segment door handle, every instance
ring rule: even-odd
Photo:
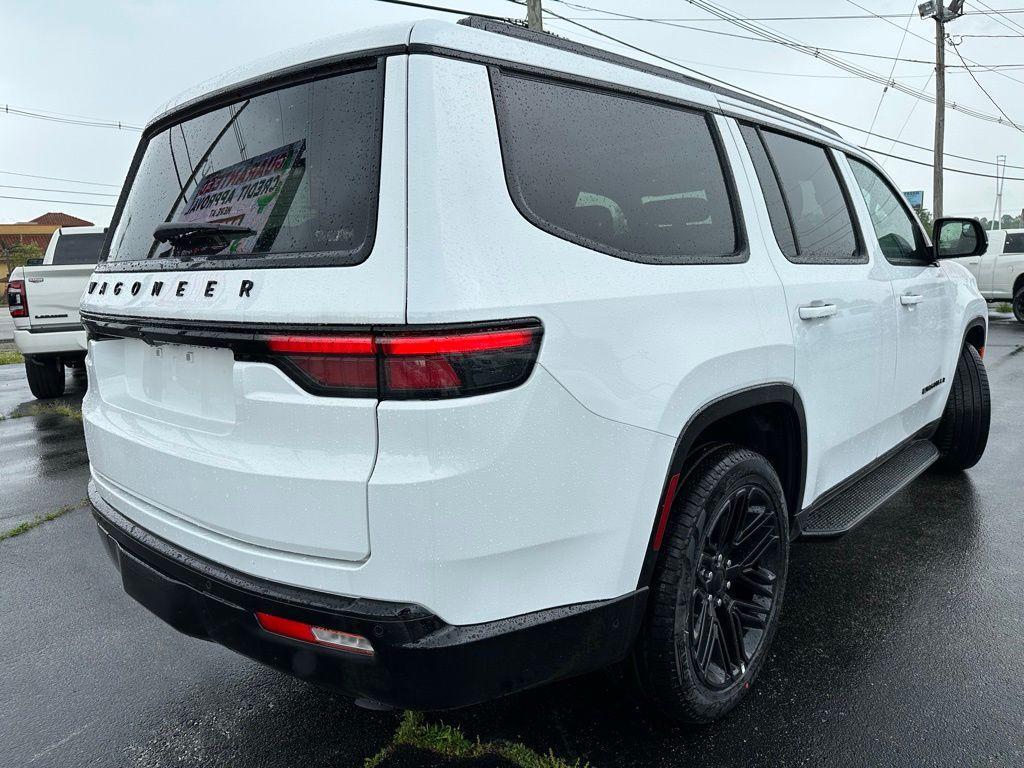
[[[837,306],[834,304],[822,304],[818,305],[810,305],[799,307],[799,317],[803,320],[809,320],[827,318],[837,314]]]
[[[923,295],[908,294],[900,295],[900,303],[904,306],[912,306],[920,303],[923,299]]]

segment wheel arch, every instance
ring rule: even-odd
[[[805,412],[799,392],[789,383],[772,383],[736,391],[707,403],[691,416],[678,437],[663,485],[639,580],[639,587],[649,586],[658,556],[661,540],[669,520],[677,492],[686,480],[686,474],[706,448],[722,442],[734,442],[765,454],[776,470],[782,483],[791,522],[801,509],[807,467],[807,436]],[[769,436],[781,438],[775,441],[767,441]]]
[[[973,347],[983,355],[987,337],[987,324],[985,319],[981,317],[975,317],[967,323],[964,331],[962,343],[960,349],[965,345],[969,345]]]

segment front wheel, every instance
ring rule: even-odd
[[[662,713],[687,723],[706,723],[725,715],[742,700],[764,662],[778,623],[786,579],[789,545],[788,515],[781,485],[772,465],[758,453],[728,444],[705,455],[691,471],[677,497],[651,585],[647,615],[634,652],[634,664],[642,691]]]
[[[966,344],[961,351],[949,397],[938,429],[934,437],[934,441],[940,452],[939,466],[952,471],[964,470],[974,466],[981,458],[986,448],[991,420],[990,395],[986,369],[978,350]]]
[[[25,357],[26,374],[31,392],[37,399],[49,399],[58,397],[64,394],[65,388],[65,374],[64,367],[59,359],[55,357]]]

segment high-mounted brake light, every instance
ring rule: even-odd
[[[374,650],[369,640],[363,636],[317,626],[265,613],[257,612],[256,617],[261,628],[270,633],[305,642],[313,643],[367,656],[374,656]]]
[[[542,331],[539,321],[518,321],[505,327],[451,326],[424,331],[401,329],[382,331],[376,334],[342,333],[336,335],[304,335],[272,336],[265,340],[269,357],[308,390],[321,395],[407,399],[435,399],[474,395],[514,387],[527,379],[537,358]]]
[[[13,280],[8,283],[7,290],[7,302],[12,318],[27,317],[29,313],[28,308],[27,297],[25,291],[25,282],[22,280]]]

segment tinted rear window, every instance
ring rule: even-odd
[[[773,230],[779,247],[788,258],[795,258],[798,254],[786,202],[783,196],[776,176],[757,129],[749,125],[741,125],[740,130],[748,149],[760,185],[763,193]]]
[[[383,69],[381,65],[285,87],[243,99],[167,128],[149,139],[115,230],[108,259],[117,262],[149,260],[216,262],[210,266],[253,265],[256,258],[275,263],[309,262],[347,264],[362,262],[372,245],[376,219],[383,98]],[[247,228],[256,233],[233,241],[223,247],[185,243],[176,248],[153,239],[154,228],[165,222],[185,224],[228,224]]]
[[[862,261],[848,201],[827,149],[821,146],[763,129],[761,133],[776,168],[783,195],[786,199],[800,259],[808,262],[827,263]]]
[[[1024,253],[1024,233],[1016,233],[1012,234],[1007,234],[1004,249],[1004,253]]]
[[[692,258],[719,259],[735,256],[740,247],[733,208],[721,160],[705,113],[567,84],[502,73],[493,78],[508,186],[518,208],[532,223],[564,239],[622,258],[644,261],[685,261]]]
[[[96,264],[105,238],[105,233],[73,234],[66,233],[58,236],[52,261],[53,265]]]

